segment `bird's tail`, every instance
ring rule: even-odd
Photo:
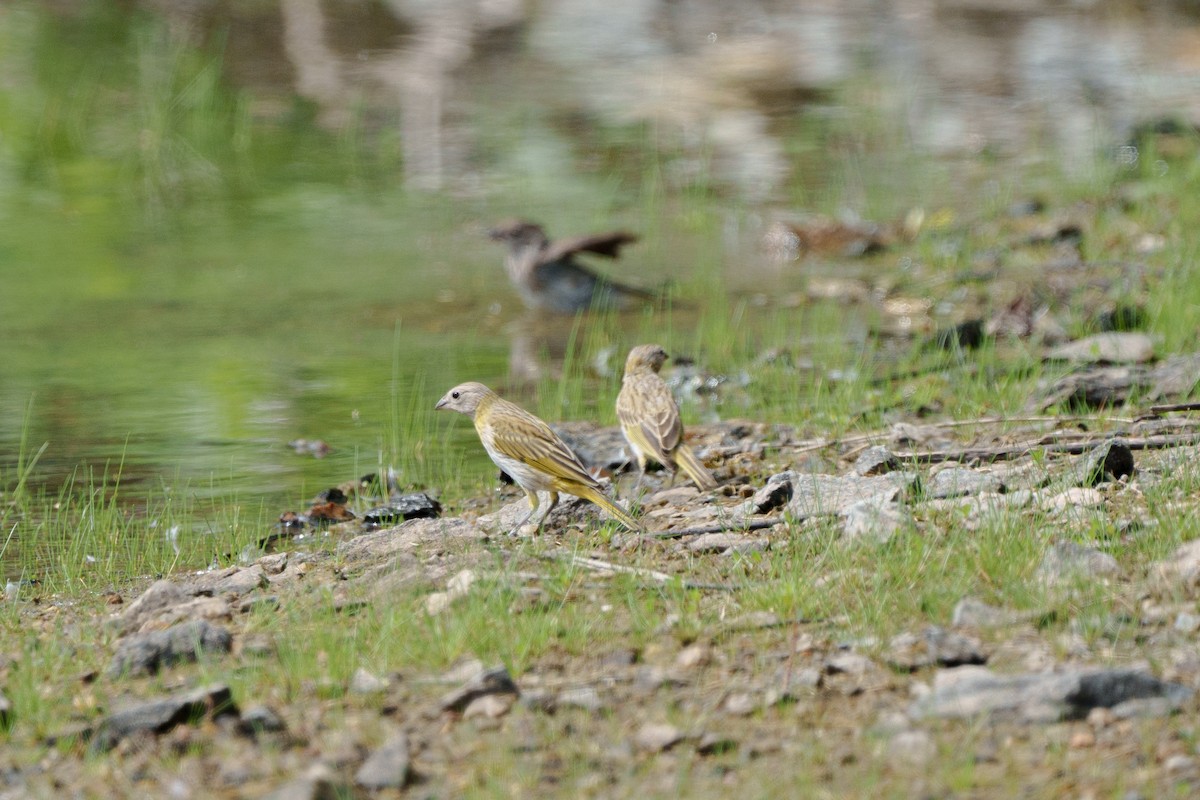
[[[629,514],[618,506],[600,491],[587,487],[571,490],[593,503],[601,507],[618,520],[623,525],[630,530],[636,532],[642,532],[642,526]]]
[[[717,487],[717,481],[686,444],[681,443],[673,454],[677,463],[695,483],[700,490],[709,491]]]

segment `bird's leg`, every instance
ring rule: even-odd
[[[551,490],[549,493],[549,503],[538,524],[538,529],[540,530],[547,520],[559,501],[559,496],[558,492]]]
[[[533,516],[539,506],[539,499],[536,491],[525,489],[530,505],[530,509],[526,515],[510,530],[508,535],[513,536],[517,536],[520,530]]]
[[[678,468],[664,465],[664,468],[669,472],[669,480],[666,488],[673,488],[677,479],[678,473]]]

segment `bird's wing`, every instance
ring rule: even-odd
[[[546,423],[512,403],[504,402],[503,407],[493,407],[488,419],[489,437],[493,448],[503,455],[529,465],[550,476],[595,488],[600,484],[588,472],[575,454],[549,427]]]
[[[654,455],[657,460],[667,466],[672,466],[666,459],[682,438],[682,426],[678,409],[667,385],[655,375],[648,378],[636,379],[632,385],[618,397],[618,415],[624,428],[639,438],[643,438],[648,445],[647,452]],[[626,402],[620,403],[623,395]]]
[[[624,245],[637,241],[637,235],[622,231],[616,231],[607,233],[576,236],[553,241],[542,251],[540,257],[543,262],[552,262],[580,252],[587,252],[611,258],[618,257],[620,248]]]

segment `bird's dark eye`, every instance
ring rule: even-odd
[[[460,393],[456,391],[455,391],[451,393],[452,398],[455,399],[459,399],[460,395]]]

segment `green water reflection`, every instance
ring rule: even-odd
[[[546,183],[514,180],[509,194],[465,196],[405,192],[385,147],[321,131],[302,110],[256,121],[245,97],[222,82],[219,55],[181,46],[156,19],[96,5],[92,13],[65,18],[18,3],[0,12],[0,269],[5,285],[0,295],[0,465],[6,485],[14,481],[20,441],[46,446],[29,485],[54,493],[67,479],[119,473],[123,499],[135,508],[146,496],[168,489],[204,500],[243,503],[268,519],[330,485],[384,467],[398,467],[405,485],[484,482],[492,473],[468,426],[432,414],[432,405],[445,388],[469,377],[503,385],[509,373],[513,325],[523,315],[500,270],[500,252],[482,235],[489,221],[521,211],[585,225],[610,217],[618,187],[605,175],[574,175],[549,191]],[[685,287],[720,268],[710,236],[690,221],[686,244],[674,224],[651,218],[636,278],[647,283],[681,276]],[[324,460],[293,452],[286,443],[297,438],[324,439],[334,449]],[[604,335],[659,330],[655,320],[597,322]],[[662,267],[667,250],[688,261],[686,269]],[[535,358],[553,347],[551,338],[530,345]],[[555,336],[565,340],[572,327],[568,320]]]

